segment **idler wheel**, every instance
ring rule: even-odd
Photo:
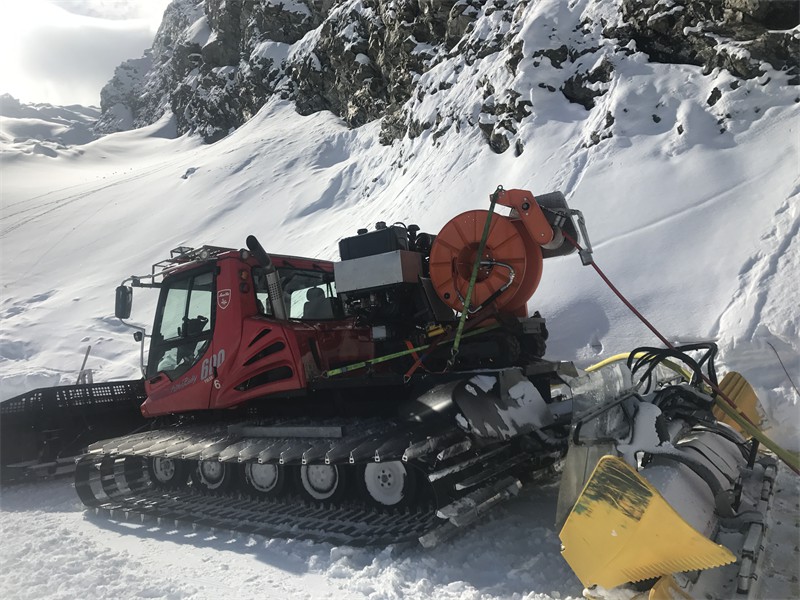
[[[346,485],[346,471],[342,466],[334,465],[302,465],[299,470],[299,477],[302,491],[310,498],[317,501],[332,501],[340,498],[344,493]]]
[[[285,470],[282,466],[273,464],[262,464],[251,462],[245,464],[243,468],[244,480],[247,491],[254,492],[259,495],[264,496],[278,496],[283,490],[286,483],[286,474]]]
[[[190,468],[186,461],[170,458],[154,457],[147,461],[148,472],[151,480],[156,486],[167,489],[172,489],[184,486],[187,482]]]
[[[522,310],[540,282],[542,271],[542,250],[526,233],[522,223],[501,215],[493,214],[481,262],[470,302],[470,307],[474,308],[483,304],[502,288],[509,286],[491,301],[498,308],[510,314]],[[460,214],[447,223],[436,237],[430,253],[430,277],[439,297],[449,306],[458,312],[462,312],[474,263],[489,213],[485,210],[474,210]],[[513,269],[513,281],[508,284]]]
[[[205,491],[220,491],[228,488],[232,484],[234,476],[234,469],[230,464],[221,462],[217,460],[206,460],[204,461],[198,461],[195,468],[192,472],[192,480],[194,485]]]
[[[363,471],[363,481],[368,496],[375,504],[385,507],[393,507],[408,506],[412,502],[416,492],[416,479],[414,474],[402,461],[388,461],[390,462],[373,463],[367,464]]]

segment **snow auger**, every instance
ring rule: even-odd
[[[739,373],[728,373],[718,385],[713,365],[716,348],[713,344],[700,344],[670,349],[640,348],[629,354],[626,368],[616,363],[572,380],[574,410],[569,450],[562,475],[558,508],[563,555],[585,587],[586,598],[622,597],[619,591],[608,592],[622,585],[630,598],[755,597],[762,546],[768,522],[778,464],[775,459],[759,452],[759,440],[744,437],[743,432],[717,419],[714,413],[719,402],[714,391],[704,383],[700,368],[708,366],[708,379],[748,415],[756,416],[754,391]],[[696,361],[690,354],[703,353]]]
[[[150,339],[147,364],[142,364],[146,397],[140,410],[154,425],[145,432],[94,442],[76,466],[76,491],[86,505],[105,512],[139,514],[274,535],[323,539],[352,544],[419,539],[427,546],[444,539],[520,489],[523,479],[547,472],[566,452],[569,415],[551,389],[563,366],[543,360],[547,330],[540,314],[528,315],[527,303],[540,281],[543,259],[575,251],[565,238],[588,240],[580,212],[569,209],[561,192],[534,196],[528,191],[497,189],[487,211],[469,211],[454,218],[434,237],[413,225],[380,223],[340,242],[340,262],[268,254],[252,235],[243,250],[214,247],[178,248],[147,275],[126,279],[116,292],[116,314],[123,322],[131,316],[133,288],[160,288],[153,332],[136,331],[136,340]],[[508,217],[494,212],[496,204],[512,209]]]

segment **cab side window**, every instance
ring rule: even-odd
[[[290,319],[299,319],[312,320],[344,318],[341,307],[336,295],[335,285],[332,273],[315,270],[304,270],[287,267],[281,267],[278,271],[282,286],[284,303]],[[273,311],[270,302],[265,271],[257,266],[253,271],[254,288],[259,312],[267,316],[273,316]]]
[[[263,268],[257,267],[253,269],[252,273],[254,284],[254,290],[256,297],[256,303],[260,314],[268,316],[272,316],[272,308],[269,299],[268,286],[266,278],[266,274]]]

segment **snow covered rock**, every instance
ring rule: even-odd
[[[195,55],[201,50],[197,41],[207,39],[211,32],[204,25],[203,8],[205,0],[174,0],[167,8],[151,49],[145,52],[145,56],[126,61],[116,69],[113,77],[101,91],[101,102],[102,116],[95,127],[96,132],[103,134],[143,127],[156,122],[171,108],[172,95],[177,83],[185,78],[195,67]]]
[[[200,133],[207,142],[217,141],[250,119],[274,94],[293,101],[302,116],[328,109],[354,128],[381,119],[380,142],[385,145],[432,130],[434,141],[452,126],[478,128],[494,152],[503,153],[513,145],[516,156],[525,149],[516,132],[534,112],[529,90],[534,86],[556,93],[592,112],[615,79],[615,63],[643,51],[651,61],[700,65],[707,75],[720,68],[739,79],[752,79],[772,70],[785,73],[785,84],[800,84],[797,52],[798,1],[727,0],[723,2],[674,0],[579,2],[553,10],[525,0],[397,0],[390,2],[358,0],[175,0],[168,8],[152,49],[144,57],[123,63],[103,91],[98,132],[118,131],[154,123],[169,109],[174,113],[179,133]],[[586,139],[594,145],[612,136],[613,114],[599,108],[598,127]],[[475,77],[479,90],[467,90],[455,83]],[[717,102],[723,91],[717,90],[708,97],[709,106]]]
[[[152,66],[152,51],[148,51],[142,58],[127,60],[116,68],[113,78],[101,89],[101,103],[102,117],[95,126],[95,130],[102,133],[110,133],[129,130],[135,127],[135,116],[141,111],[138,88],[141,84],[145,76]]]
[[[654,0],[622,0],[621,9],[624,26],[610,29],[607,33],[612,36],[619,36],[622,42],[635,41],[638,49],[647,53],[653,61],[692,64],[704,67],[706,74],[716,68],[725,68],[739,78],[753,78],[767,70],[761,66],[766,62],[773,68],[786,71],[793,76],[790,83],[800,84],[800,71],[797,52],[798,36],[796,29],[800,21],[800,3],[796,0],[726,0],[722,1]]]

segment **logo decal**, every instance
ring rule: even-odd
[[[219,308],[224,310],[229,306],[231,298],[231,289],[225,289],[218,291],[217,298]]]
[[[191,377],[187,375],[181,380],[172,385],[170,391],[174,393],[183,389],[195,383],[196,383],[197,379],[196,375],[192,375]]]

